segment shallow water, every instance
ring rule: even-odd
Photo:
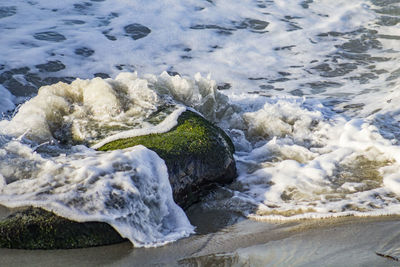
[[[45,182],[57,173],[60,182],[69,179],[54,166],[66,165],[76,172],[82,171],[75,159],[85,151],[96,167],[106,155],[92,150],[107,140],[136,134],[165,131],[174,126],[177,112],[186,107],[193,108],[224,129],[235,143],[239,178],[236,182],[213,192],[200,203],[203,210],[239,213],[250,219],[269,222],[354,215],[362,217],[400,214],[400,149],[398,139],[400,135],[400,110],[398,106],[400,82],[399,55],[400,24],[399,1],[358,0],[354,1],[265,1],[261,0],[231,1],[121,1],[81,1],[18,0],[11,3],[0,2],[0,62],[0,159],[1,196],[16,195],[32,202],[44,188],[36,187],[31,193],[30,178]],[[50,207],[50,199],[61,199],[50,190],[49,199],[40,199],[42,207]],[[8,198],[1,203],[17,207],[17,198]],[[110,168],[110,176],[129,173]],[[70,207],[65,200],[60,210]],[[97,169],[92,172],[101,176],[102,172]],[[187,231],[174,239],[188,235]]]
[[[129,266],[133,265],[155,266],[295,266],[397,266],[399,238],[399,224],[398,217],[363,218],[341,218],[325,220],[306,220],[287,223],[269,223],[247,220],[235,214],[218,211],[205,211],[195,205],[187,212],[192,223],[201,229],[197,234],[159,248],[133,248],[129,242],[110,246],[82,249],[47,251],[35,251],[0,249],[0,263],[7,266],[11,265],[50,266]],[[386,255],[391,257],[378,256],[377,254]]]

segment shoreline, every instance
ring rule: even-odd
[[[193,224],[197,226],[197,234],[158,248],[133,248],[129,242],[114,245],[82,249],[58,250],[26,250],[0,249],[0,265],[9,266],[19,266],[23,265],[38,266],[128,266],[133,264],[146,266],[151,265],[164,265],[175,266],[179,265],[202,266],[212,264],[244,265],[248,264],[255,265],[272,264],[277,266],[290,265],[297,266],[313,264],[342,264],[354,266],[359,266],[367,263],[382,266],[392,266],[399,262],[395,261],[400,256],[400,216],[364,217],[347,217],[324,219],[315,219],[294,221],[281,223],[261,222],[250,220],[235,214],[219,211],[204,211],[193,209],[187,213]],[[5,214],[6,209],[0,206],[0,217]],[[389,256],[385,258],[376,253]]]

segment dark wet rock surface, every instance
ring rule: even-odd
[[[0,222],[0,247],[7,248],[32,249],[64,249],[88,247],[119,243],[125,240],[108,224],[97,222],[91,222],[79,223],[63,218],[45,210],[37,208],[28,207],[15,211],[5,219]]]
[[[146,37],[149,33],[150,35],[151,30],[147,27],[138,23],[132,23],[134,24],[130,24],[124,27],[124,30],[127,36],[131,37],[133,40],[137,40]]]

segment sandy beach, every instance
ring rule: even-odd
[[[235,214],[199,210],[194,207],[187,213],[193,224],[197,226],[197,234],[160,248],[133,248],[131,244],[127,242],[116,245],[84,249],[37,251],[0,249],[0,266],[7,266],[166,266],[321,266],[397,266],[400,255],[400,218],[395,216],[360,218],[352,217],[318,220],[307,220],[285,223],[272,223],[252,221]],[[8,210],[2,208],[0,213],[4,216]],[[376,253],[389,256],[385,258]]]

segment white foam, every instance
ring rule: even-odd
[[[3,135],[23,136],[37,142],[44,142],[54,140],[72,142],[88,142],[92,144],[99,143],[93,147],[99,148],[102,144],[117,139],[146,134],[166,132],[176,125],[178,116],[186,109],[179,103],[182,103],[204,113],[208,118],[216,120],[225,111],[227,104],[227,98],[217,91],[215,83],[209,78],[205,79],[199,73],[194,80],[177,76],[173,77],[164,72],[159,77],[150,75],[145,78],[138,78],[136,73],[120,73],[115,80],[96,78],[89,80],[77,79],[70,84],[62,83],[41,87],[37,96],[24,103],[11,121],[1,121]],[[148,119],[160,109],[165,109],[166,112],[161,110],[160,114],[164,114],[154,125]]]
[[[255,148],[250,151],[236,155],[239,165],[239,180],[245,189],[236,197],[257,206],[255,211],[250,211],[249,217],[259,220],[290,220],[304,218],[317,218],[352,215],[362,216],[373,215],[397,214],[399,204],[396,199],[389,196],[394,193],[398,194],[400,186],[397,172],[400,161],[400,148],[382,137],[376,127],[361,119],[348,120],[338,115],[334,116],[317,102],[298,99],[283,98],[269,101],[261,108],[253,112],[244,113],[243,117],[248,127],[247,137],[255,143]],[[376,169],[370,167],[376,163]],[[260,137],[267,141],[260,142]],[[382,198],[374,198],[378,194]],[[362,169],[368,169],[364,173]]]
[[[322,1],[310,4],[308,9],[301,7],[302,1],[263,3],[267,8],[258,8],[252,1],[226,0],[216,3],[180,0],[173,3],[138,1],[131,3],[125,1],[109,2],[93,2],[86,6],[78,1],[69,1],[55,4],[45,0],[41,0],[31,3],[19,0],[12,3],[18,14],[1,19],[5,36],[0,42],[1,47],[7,47],[0,54],[9,67],[19,67],[24,64],[31,66],[46,62],[49,51],[53,52],[51,59],[63,61],[67,68],[59,71],[56,75],[91,78],[93,74],[101,72],[115,75],[121,71],[115,67],[122,66],[125,71],[138,70],[142,73],[159,73],[171,67],[183,75],[192,76],[199,72],[204,74],[211,73],[218,82],[230,82],[236,90],[247,91],[256,89],[261,82],[247,79],[251,77],[262,77],[271,80],[281,77],[278,72],[289,71],[297,81],[288,81],[285,85],[288,91],[298,89],[299,84],[315,81],[314,77],[305,76],[302,70],[291,69],[290,66],[301,65],[306,69],[314,66],[311,61],[323,61],[324,57],[337,50],[334,45],[341,43],[345,40],[330,40],[329,45],[322,40],[318,43],[316,35],[332,31],[347,32],[354,30],[375,18],[374,12],[362,1]],[[151,33],[144,38],[133,41],[124,31],[124,27],[133,23],[139,23],[151,29]],[[59,42],[38,40],[33,37],[36,32],[54,31],[64,35],[66,40]],[[243,27],[249,18],[270,23],[265,29],[259,30]],[[87,58],[74,52],[83,47],[91,49],[95,52]],[[217,29],[195,29],[199,26],[214,25]],[[292,25],[297,25],[296,30],[289,30]],[[280,50],[274,48],[289,47],[293,48]],[[105,36],[113,36],[112,41]],[[162,12],[167,8],[170,12]],[[183,51],[188,48],[192,51]]]
[[[15,105],[14,100],[15,102],[15,97],[7,90],[1,85],[0,86],[0,114],[4,113],[4,112],[12,110],[15,108]]]
[[[129,149],[103,153],[99,153],[87,148],[80,147],[76,148],[79,152],[68,156],[61,156],[50,159],[43,158],[27,147],[15,141],[10,143],[3,148],[8,154],[1,156],[0,171],[2,180],[0,199],[1,204],[9,207],[32,206],[41,207],[57,214],[80,222],[93,221],[106,222],[115,228],[123,237],[127,238],[137,247],[150,247],[163,245],[193,233],[193,229],[183,211],[173,200],[166,167],[164,162],[153,152],[142,146],[137,146]],[[20,170],[23,166],[14,161],[13,167],[8,164],[14,160],[7,157],[11,154],[19,155],[20,163],[29,162],[30,167],[22,177],[11,170],[7,171],[8,167]]]

